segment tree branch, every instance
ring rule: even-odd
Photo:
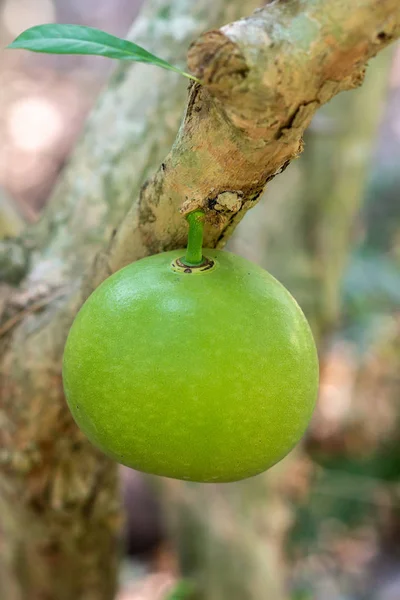
[[[42,219],[37,225],[30,228],[26,235],[37,250],[32,266],[33,271],[40,270],[40,280],[73,280],[90,267],[97,252],[102,249],[139,195],[143,182],[154,173],[173,144],[184,111],[187,80],[174,73],[145,64],[123,63],[117,69],[88,119],[84,133],[51,197]],[[146,3],[130,31],[128,38],[178,66],[185,68],[187,49],[192,41],[213,23],[220,25],[243,15],[243,2],[239,0],[197,0],[194,6],[192,0],[153,0]],[[247,0],[246,7],[250,11],[259,6],[261,0]]]
[[[191,86],[186,114],[173,149],[155,175],[147,182],[116,235],[105,260],[109,273],[132,261],[153,253],[184,246],[187,234],[186,225],[179,211],[186,212],[202,206],[207,212],[210,225],[205,238],[207,246],[222,246],[233,229],[258,199],[267,182],[285,169],[292,159],[303,150],[302,136],[317,109],[339,92],[361,85],[367,61],[400,35],[400,6],[397,0],[355,0],[349,11],[347,0],[294,0],[287,2],[276,0],[247,18],[202,35],[189,50],[189,66],[192,72],[204,82],[204,86]]]

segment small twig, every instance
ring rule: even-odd
[[[0,338],[4,336],[7,333],[16,325],[27,316],[36,312],[40,310],[58,298],[66,295],[66,290],[65,286],[64,286],[53,294],[42,299],[34,303],[30,306],[24,309],[6,321],[0,328]]]

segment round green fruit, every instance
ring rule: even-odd
[[[318,387],[318,362],[314,341],[305,317],[290,293],[266,271],[242,258],[227,252],[212,250],[204,251],[211,262],[200,268],[178,267],[177,262],[184,250],[158,254],[131,264],[107,279],[89,298],[79,312],[69,334],[64,355],[63,376],[67,401],[77,423],[91,441],[116,461],[138,470],[174,478],[204,482],[228,482],[253,476],[267,469],[285,456],[301,438],[312,415]]]

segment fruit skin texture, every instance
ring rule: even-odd
[[[318,387],[318,361],[313,337],[303,313],[289,292],[267,272],[249,261],[225,251],[205,250],[204,254],[217,262],[214,270],[193,274],[174,272],[171,266],[173,260],[183,255],[184,249],[148,257],[123,268],[100,285],[82,307],[71,328],[64,353],[63,376],[67,400],[74,419],[92,443],[118,462],[141,471],[181,479],[203,482],[229,482],[253,476],[267,469],[284,457],[303,435],[313,411]]]

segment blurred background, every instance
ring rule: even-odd
[[[315,416],[304,443],[259,483],[229,484],[230,508],[212,501],[213,486],[189,486],[193,504],[207,503],[208,510],[199,521],[149,479],[127,469],[121,471],[127,516],[123,537],[125,550],[118,600],[154,600],[190,597],[190,574],[200,570],[211,586],[207,598],[247,600],[241,581],[248,579],[261,586],[250,563],[256,555],[257,569],[282,573],[288,600],[400,600],[400,201],[400,49],[398,45],[380,54],[368,68],[364,87],[336,98],[317,114],[305,138],[306,152],[269,186],[262,201],[246,217],[229,243],[229,248],[266,267],[292,291],[309,318],[320,349],[322,371],[320,396]],[[86,118],[116,66],[113,61],[87,57],[63,57],[0,51],[0,237],[14,236],[39,218],[85,124]],[[0,47],[4,47],[27,27],[48,22],[72,22],[97,27],[124,37],[144,0],[0,0]],[[240,567],[216,563],[211,530],[223,522],[226,510],[234,510],[227,537],[243,548],[246,559]],[[223,596],[212,590],[230,588],[224,579],[232,577],[232,594]],[[263,587],[250,598],[276,598]],[[197,552],[195,540],[202,538],[203,550]]]

